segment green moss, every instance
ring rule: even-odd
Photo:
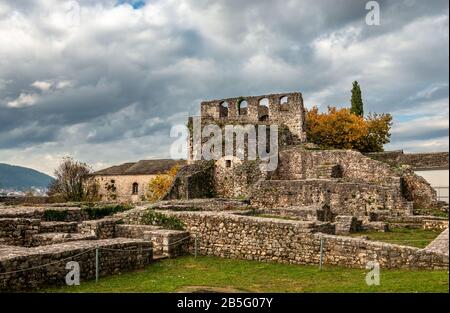
[[[179,219],[175,217],[171,216],[167,216],[162,213],[154,211],[153,209],[149,209],[142,217],[140,222],[141,224],[150,225],[162,226],[163,228],[175,230],[184,230],[185,226],[183,222]]]
[[[405,228],[394,228],[387,232],[360,232],[351,234],[352,237],[359,237],[362,235],[368,236],[368,239],[371,240],[385,242],[389,243],[409,246],[421,248],[425,247],[433,241],[440,233],[439,231]]]
[[[66,221],[67,215],[68,215],[68,211],[67,209],[63,210],[58,210],[51,209],[44,211],[44,217],[43,217],[45,221]]]
[[[133,208],[133,206],[125,204],[118,204],[116,205],[97,206],[95,205],[85,205],[81,207],[81,210],[87,213],[89,219],[98,219],[131,209]]]

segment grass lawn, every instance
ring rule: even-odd
[[[350,236],[355,237],[359,237],[363,235],[368,236],[369,240],[379,241],[396,244],[416,247],[420,248],[424,248],[436,238],[442,231],[425,230],[421,229],[397,228],[393,228],[390,232],[361,232],[350,234]]]
[[[162,260],[147,266],[144,270],[101,278],[98,283],[94,281],[82,282],[80,286],[66,286],[58,288],[45,289],[44,292],[176,292],[191,286],[203,286],[229,288],[252,292],[444,292],[449,293],[449,280],[448,271],[381,270],[380,286],[369,286],[364,282],[367,271],[360,269],[351,269],[339,267],[326,267],[321,271],[315,266],[294,265],[218,258],[214,257],[198,257],[186,256],[178,258]]]

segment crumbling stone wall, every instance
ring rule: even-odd
[[[152,261],[151,243],[143,240],[135,239],[116,238],[103,240],[77,241],[31,248],[8,246],[0,246],[0,291],[18,291],[28,289],[34,289],[49,285],[63,285],[65,281],[65,276],[70,271],[65,268],[68,261],[75,261],[79,263],[81,280],[84,281],[95,278],[95,249],[98,248],[100,252],[99,263],[99,276],[104,276],[120,272],[142,268]]]
[[[31,245],[33,241],[33,236],[39,232],[40,224],[40,220],[36,219],[14,218],[0,218],[0,245],[27,246]]]
[[[69,206],[65,207],[61,206],[56,206],[58,207],[48,205],[50,206],[36,207],[21,206],[15,207],[10,207],[4,208],[0,210],[0,218],[21,218],[34,219],[45,220],[46,211],[54,211],[64,213],[65,221],[67,222],[80,221],[88,219],[88,214],[79,207],[75,207]]]
[[[413,201],[416,213],[421,214],[426,213],[428,208],[429,209],[437,206],[437,195],[436,191],[431,186],[424,178],[416,174],[410,169],[404,169],[402,176],[402,190],[403,194],[408,201]]]
[[[190,233],[198,238],[197,250],[199,254],[216,256],[226,258],[233,258],[299,264],[318,264],[320,256],[320,242],[322,237],[324,246],[324,264],[337,265],[359,268],[364,268],[369,261],[377,261],[382,268],[448,269],[448,255],[423,249],[371,241],[349,237],[330,235],[316,232],[320,229],[314,222],[273,219],[236,215],[220,212],[184,212],[164,211],[164,214],[175,216],[182,220]],[[191,252],[195,248],[192,240],[190,246]],[[139,214],[138,210],[127,214]]]
[[[324,166],[338,165],[341,171],[340,175],[342,178],[356,182],[361,182],[395,187],[400,189],[400,181],[399,172],[390,166],[382,162],[374,160],[365,156],[359,152],[350,150],[323,150],[317,151],[309,150],[305,150],[299,147],[292,147],[281,150],[279,154],[279,162],[277,170],[271,175],[271,179],[291,180],[323,178],[332,178],[337,175],[330,172],[330,177],[323,177],[322,170]],[[337,173],[335,168],[334,173]]]
[[[366,155],[374,159],[390,164],[391,166],[398,167],[402,165],[407,165],[411,166],[415,170],[425,169],[444,168],[449,168],[449,152],[422,153],[410,153],[405,154],[402,149],[397,151],[391,151],[371,153],[367,153]]]
[[[238,121],[243,124],[256,124],[263,121],[286,126],[291,134],[295,138],[294,143],[301,143],[306,141],[305,116],[302,94],[298,92],[291,93],[241,97],[207,101],[201,103],[201,117],[203,120],[233,122]],[[265,98],[268,102],[268,107],[261,104]],[[244,109],[241,105],[245,100],[248,106]],[[287,103],[281,103],[281,99],[287,97]]]
[[[104,218],[99,220],[91,220],[82,222],[79,226],[79,232],[82,234],[90,234],[94,236],[99,239],[104,239],[111,238],[115,237],[116,224],[121,220],[117,218]]]
[[[188,253],[189,233],[185,231],[173,230],[166,230],[161,228],[163,227],[148,225],[135,225],[123,224],[116,226],[116,236],[118,237],[143,239],[152,242],[153,246],[153,254],[157,256],[162,256],[175,257]]]
[[[398,190],[388,187],[368,184],[345,182],[336,180],[314,179],[307,179],[305,180],[262,180],[255,184],[251,194],[250,201],[252,206],[271,208],[318,204],[323,205],[328,205],[334,215],[368,216],[372,211],[384,210],[393,216],[398,215],[405,215],[412,214],[412,204],[406,201]]]
[[[207,198],[214,196],[214,161],[197,161],[197,162],[183,166],[176,175],[173,182],[165,196],[163,198],[164,200],[177,199]]]
[[[261,172],[258,161],[242,161],[236,158],[228,158],[226,157],[219,160],[215,163],[214,182],[214,188],[215,192],[218,196],[230,198],[246,198],[248,197],[252,187],[258,180],[266,177],[266,173]]]

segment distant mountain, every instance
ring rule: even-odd
[[[48,187],[49,183],[54,179],[50,176],[45,174],[29,168],[0,163],[0,189],[28,190],[31,187],[43,188]]]

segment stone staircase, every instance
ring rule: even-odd
[[[92,234],[79,233],[78,222],[42,221],[40,222],[39,233],[32,236],[31,246],[39,246],[48,245],[73,241],[86,240],[95,240],[96,236]]]

